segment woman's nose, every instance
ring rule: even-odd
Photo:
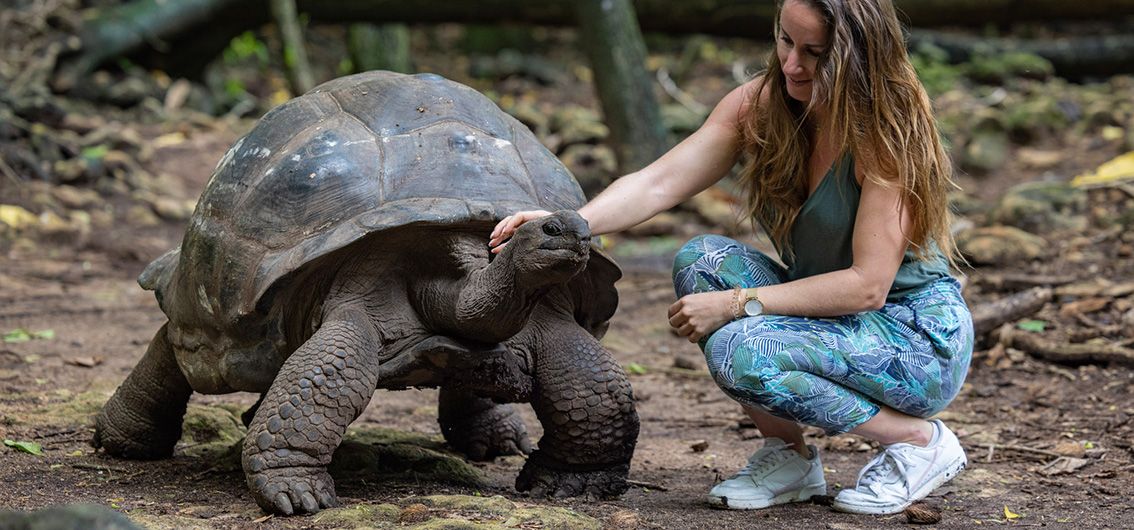
[[[788,53],[784,66],[785,73],[794,74],[801,73],[803,69],[797,52],[793,50]]]

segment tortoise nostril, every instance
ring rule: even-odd
[[[548,222],[542,226],[543,233],[549,236],[557,236],[561,235],[563,231],[561,226],[557,223],[553,222]]]

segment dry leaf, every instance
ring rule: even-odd
[[[1004,508],[1004,515],[1005,519],[1010,521],[1017,519],[1021,517],[1021,515],[1013,512],[1005,505]]]
[[[914,524],[935,524],[941,522],[941,512],[939,508],[930,504],[922,502],[918,502],[909,506],[904,512],[909,523]]]
[[[1063,306],[1059,311],[1061,316],[1070,317],[1076,314],[1083,314],[1095,312],[1104,309],[1110,303],[1111,298],[1088,298],[1068,303]]]
[[[1043,466],[1038,471],[1041,475],[1050,476],[1065,474],[1071,474],[1085,466],[1089,463],[1088,459],[1062,456]]]
[[[77,366],[89,368],[94,367],[102,363],[104,359],[100,356],[83,356],[79,357],[73,357],[65,360],[66,363]]]

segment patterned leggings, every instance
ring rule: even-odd
[[[926,418],[942,410],[956,396],[967,373],[973,347],[972,321],[956,280],[944,277],[878,310],[832,318],[768,315],[737,319],[721,327],[700,343],[715,381],[727,395],[742,404],[784,418],[825,429],[830,434],[847,432],[880,412],[879,403],[909,415]],[[757,287],[786,282],[786,270],[762,253],[724,236],[706,235],[692,239],[677,253],[673,273],[676,296],[741,287]]]

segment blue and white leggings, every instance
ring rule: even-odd
[[[740,318],[724,325],[700,343],[715,381],[727,395],[742,404],[784,418],[825,429],[830,434],[847,432],[879,413],[880,403],[909,415],[926,418],[942,410],[957,394],[966,376],[971,357],[974,337],[970,312],[961,295],[958,281],[944,277],[876,310],[833,318],[817,318],[777,315]],[[771,285],[786,282],[786,270],[763,253],[724,236],[706,235],[692,239],[677,253],[673,274],[676,294],[679,298],[687,294]]]

